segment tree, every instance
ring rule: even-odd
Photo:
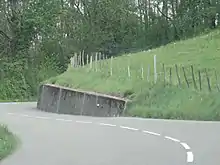
[[[1,80],[0,93],[4,93],[4,97],[16,97],[14,94],[16,89],[11,87],[18,87],[22,92],[17,92],[18,98],[26,93],[25,97],[36,94],[36,87],[39,82],[48,77],[66,70],[69,62],[69,58],[76,52],[84,52],[88,54],[99,51],[103,52],[108,55],[117,55],[121,53],[136,50],[153,48],[167,43],[196,35],[208,29],[212,29],[219,26],[220,18],[220,4],[219,0],[140,0],[136,1],[131,0],[33,0],[0,0],[0,58]],[[10,89],[15,89],[10,92],[5,92],[5,88],[2,84]]]

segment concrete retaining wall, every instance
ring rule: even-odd
[[[108,95],[100,94],[93,92],[89,92],[68,88],[49,84],[46,84],[39,87],[39,96],[37,106],[38,109],[44,111],[48,112],[64,114],[81,115],[91,116],[104,117],[111,117],[124,115],[123,114],[126,107],[126,103],[130,100],[127,100],[122,98],[110,96]]]

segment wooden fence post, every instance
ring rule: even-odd
[[[189,82],[188,82],[185,70],[184,66],[182,66],[183,74],[184,74],[184,78],[186,82],[188,89],[189,87]]]
[[[112,69],[113,65],[113,56],[111,56],[111,57],[110,61],[111,59],[110,64],[110,74],[112,77],[113,73],[113,67]]]
[[[154,82],[156,85],[157,79],[157,69],[156,62],[157,64],[156,60],[157,61],[156,59],[156,55],[154,55]]]
[[[84,68],[85,62],[84,59],[85,61],[84,53],[84,49],[82,52],[82,65]]]
[[[178,70],[178,67],[176,63],[175,65],[177,78],[178,80],[179,88],[181,86],[181,82]]]
[[[150,65],[148,65],[147,80],[149,83],[150,81]]]
[[[171,86],[172,84],[172,67],[170,67],[169,72],[170,84]]]
[[[81,58],[81,52],[79,52],[79,67],[81,67],[81,61],[82,63]]]
[[[76,69],[78,66],[78,58],[77,53],[74,53],[75,61],[74,59],[75,63],[74,61],[75,65]]]
[[[87,53],[86,58],[86,63],[88,66],[89,62],[89,55]]]
[[[164,62],[162,65],[164,77],[164,86],[166,86],[166,74]]]
[[[215,73],[216,83],[216,87],[219,93],[219,91],[220,91],[218,79],[217,72],[215,69]]]
[[[130,68],[129,64],[127,68],[128,78],[130,78],[131,77]]]
[[[199,80],[199,88],[201,92],[202,89],[201,76],[201,74],[200,69],[198,72]]]
[[[105,66],[106,58],[105,60],[105,56],[106,55],[102,54],[103,65],[101,66],[104,67]]]
[[[205,69],[206,76],[208,85],[208,89],[211,93],[211,91],[210,78],[209,80],[207,69]]]
[[[141,66],[141,78],[144,79],[144,72],[143,63]]]
[[[194,72],[193,65],[191,65],[191,69],[193,82],[194,84],[194,88],[197,89],[197,87],[195,79]]]
[[[99,52],[98,54],[99,58],[98,56],[99,66],[100,66],[99,68],[101,71],[102,65],[102,61],[103,63],[102,56],[101,52]]]
[[[90,58],[90,69],[92,69],[92,64],[93,66],[92,62],[93,64],[93,57],[91,53]]]
[[[95,69],[96,73],[98,69],[97,67],[98,55],[96,52],[95,57]]]

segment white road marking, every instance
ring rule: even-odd
[[[70,122],[74,122],[71,120],[58,118],[54,120],[59,121]]]
[[[124,126],[120,126],[120,128],[125,129],[136,131],[140,130],[139,129],[128,127]]]
[[[166,139],[176,142],[180,142],[180,140],[167,136],[165,136]]]
[[[27,117],[35,118],[35,117],[25,114],[21,114],[20,116]]]
[[[25,114],[8,113],[6,114],[11,115],[15,115],[25,117],[40,119],[51,119],[50,117],[38,116],[32,116]],[[187,144],[182,142],[180,143],[180,140],[167,136],[163,137],[165,138],[175,142],[178,142],[187,150],[190,150],[190,148]],[[187,162],[189,163],[194,161],[194,156],[192,152],[190,151],[188,151],[187,154]],[[161,136],[161,134],[149,131],[144,130],[141,132],[157,136]],[[125,129],[136,131],[140,130],[139,129],[133,128],[132,127],[120,126],[120,128]],[[58,118],[54,120],[56,120],[56,121],[73,122],[73,120],[71,120]],[[107,126],[115,127],[117,126],[113,124],[101,123],[97,123],[100,125]],[[77,123],[92,124],[92,122],[88,121],[74,121]],[[7,103],[10,104],[14,104],[12,103]]]
[[[12,113],[6,113],[9,115],[19,116],[22,117],[35,118],[40,119],[42,117],[38,116],[31,116],[26,114],[22,114]]]
[[[17,102],[1,102],[0,104],[4,105],[17,104],[19,103]]]
[[[166,122],[170,123],[171,122],[186,123],[190,123],[203,124],[216,124],[214,123],[218,124],[220,122],[216,121],[201,121],[187,120],[183,120],[167,119],[155,119],[149,118],[133,117],[121,117],[115,118],[113,117],[109,119],[114,120],[119,120],[117,119],[124,120],[133,120],[142,121],[146,121],[161,122]]]
[[[6,113],[9,115],[17,115],[14,113]]]
[[[158,133],[153,132],[149,131],[145,131],[145,130],[142,132],[149,134],[157,136],[162,136]]]
[[[37,116],[34,118],[39,119],[47,119],[45,120],[51,119],[49,117]]]
[[[117,125],[103,123],[99,123],[99,125],[108,126],[115,127]]]
[[[194,158],[194,156],[192,152],[187,152],[187,161],[188,163],[193,162]]]
[[[24,103],[22,104],[33,103],[38,103],[36,102],[0,102],[0,106],[2,104],[21,104]]]
[[[87,124],[91,124],[93,122],[85,121],[76,121],[76,123],[82,123]]]
[[[185,143],[179,143],[187,150],[189,150],[191,148]]]

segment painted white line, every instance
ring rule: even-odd
[[[6,114],[10,115],[14,115],[26,117],[40,119],[51,119],[50,117],[36,116],[32,116],[25,114],[8,113]],[[194,161],[194,156],[192,152],[190,151],[188,152],[187,153],[187,162],[189,163]],[[161,134],[149,131],[144,130],[141,132],[157,136],[161,136]],[[137,131],[140,129],[132,128],[133,127],[120,126],[120,128],[136,131]],[[166,139],[176,142],[180,142],[180,140],[167,136],[165,136]],[[72,120],[58,118],[54,120],[56,120],[56,121],[73,122]],[[103,123],[99,123],[99,125],[107,126],[116,127],[116,125],[112,124]],[[187,150],[190,150],[190,147],[185,143],[181,142],[180,144]],[[92,122],[88,121],[76,121],[76,123],[92,124]]]
[[[189,150],[191,148],[185,143],[179,143],[187,150]]]
[[[103,123],[99,123],[99,125],[108,126],[115,127],[117,125]]]
[[[38,118],[39,119],[43,117],[37,116],[32,116],[25,114],[20,114],[12,113],[8,113],[8,115],[12,115],[17,116],[31,118]]]
[[[9,115],[17,115],[14,113],[6,113]]]
[[[3,105],[6,104],[6,105],[9,104],[25,104],[36,103],[38,102],[0,102],[0,106],[2,103]]]
[[[194,158],[194,156],[192,152],[187,152],[187,161],[188,163],[193,162]]]
[[[27,117],[35,118],[36,117],[25,114],[22,114],[18,116]]]
[[[39,116],[31,116],[26,114],[22,114],[10,113],[6,113],[9,115],[13,115],[18,116],[31,118],[40,119],[48,120],[52,118],[49,117]]]
[[[50,117],[38,116],[32,116],[25,114],[8,113],[6,114],[10,115],[14,115],[26,117],[40,119],[47,119],[45,120],[51,119]],[[194,161],[194,156],[192,152],[190,151],[188,152],[187,153],[187,163],[190,163]],[[144,130],[141,132],[157,136],[161,136],[161,134],[149,131]],[[133,128],[132,127],[120,126],[120,128],[125,129],[136,131],[140,130],[139,129]],[[175,142],[180,142],[180,140],[167,136],[163,136],[167,139]],[[60,118],[54,119],[57,121],[69,122],[73,122],[73,120],[64,119]],[[101,123],[97,123],[100,125],[107,126],[115,127],[117,126],[113,124]],[[185,143],[181,142],[180,144],[187,150],[190,150],[190,147]],[[77,123],[92,124],[92,122],[88,121],[74,121]]]
[[[140,130],[139,129],[128,127],[124,126],[120,126],[120,128],[125,129],[136,131]]]
[[[161,136],[161,134],[153,132],[143,130],[145,131],[142,132],[149,134],[157,136]]]
[[[114,120],[132,120],[130,121],[134,120],[141,121],[160,122],[169,122],[170,124],[170,122],[174,123],[172,122],[183,123],[189,123],[204,124],[219,124],[219,122],[217,121],[202,121],[186,120],[182,120],[166,119],[153,119],[147,118],[131,117],[127,117],[113,118],[113,117],[109,119]]]
[[[180,140],[167,136],[165,136],[166,139],[176,142],[180,142]]]
[[[91,124],[93,122],[85,121],[76,121],[76,123],[82,123],[87,124]]]
[[[1,102],[0,105],[7,105],[14,104],[18,104],[18,102]]]
[[[59,121],[70,122],[74,122],[71,120],[58,118],[54,120]]]
[[[51,119],[49,117],[37,116],[33,118],[40,119],[47,119],[45,120]]]

